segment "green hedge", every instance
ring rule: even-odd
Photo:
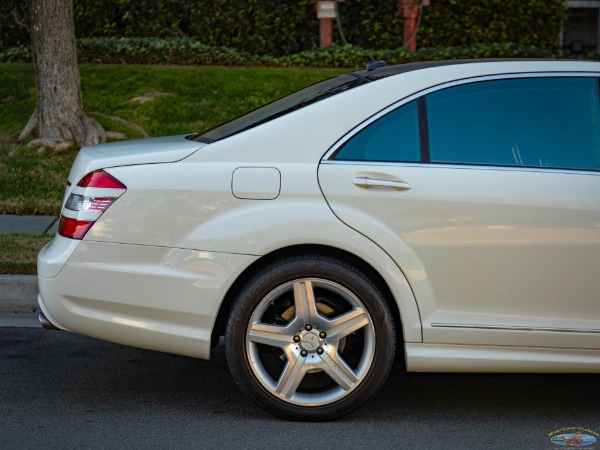
[[[193,38],[209,45],[230,47],[253,54],[278,56],[294,54],[318,47],[318,22],[316,18],[314,0],[74,0],[76,33],[79,38],[111,37],[116,38],[146,37],[165,38]],[[509,42],[557,51],[560,28],[566,17],[566,1],[561,0],[432,0],[430,6],[424,8],[418,39],[419,47],[466,47],[477,44],[493,44]],[[345,0],[339,7],[343,29],[349,43],[362,48],[395,49],[402,47],[402,18],[397,9],[397,0]],[[27,2],[23,0],[1,0],[0,5],[0,50],[28,44],[27,17]]]
[[[290,55],[277,57],[253,54],[226,47],[208,45],[192,39],[124,38],[89,38],[77,40],[78,58],[81,63],[101,63],[211,65],[237,65],[246,66],[263,65],[285,67],[340,67],[351,68],[362,67],[369,58],[384,59],[393,64],[414,61],[471,58],[508,58],[533,57],[550,58],[555,55],[549,50],[514,43],[492,44],[480,44],[464,47],[421,48],[417,52],[411,53],[398,49],[371,50],[350,45],[308,50]],[[29,62],[32,56],[28,46],[20,46],[9,50],[0,54],[0,62]]]
[[[442,1],[432,0],[432,6],[423,9],[423,25],[419,35],[419,42],[424,46],[460,46],[475,43],[517,42],[523,45],[531,45],[556,51],[558,50],[561,27],[567,16],[566,0],[450,0]]]

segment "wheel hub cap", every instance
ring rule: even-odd
[[[306,332],[303,334],[301,334],[300,347],[310,352],[315,350],[320,347],[321,341],[318,335],[313,332]]]

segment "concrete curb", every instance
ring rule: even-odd
[[[38,290],[37,279],[36,275],[0,275],[0,313],[32,313],[39,312],[39,307],[37,301]]]

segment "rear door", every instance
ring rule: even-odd
[[[344,222],[371,239],[392,256],[409,280],[418,302],[423,324],[424,342],[439,343],[585,348],[600,348],[600,114],[597,79],[588,75],[574,76],[549,74],[532,76],[497,77],[445,86],[384,111],[331,151],[318,169],[322,190],[334,213]]]

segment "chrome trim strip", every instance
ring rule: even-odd
[[[430,327],[471,329],[488,329],[492,330],[515,331],[553,332],[580,333],[587,333],[600,334],[600,329],[585,329],[575,328],[541,327],[519,326],[481,325],[483,324],[460,324],[438,323],[432,323]]]
[[[363,129],[381,117],[394,110],[420,97],[431,93],[440,90],[460,85],[487,81],[522,78],[551,77],[591,77],[596,78],[600,77],[600,73],[594,72],[530,72],[526,73],[513,73],[489,75],[478,76],[456,80],[429,87],[397,101],[369,118],[347,133],[332,146],[321,159],[321,163],[329,162],[331,155],[348,140]],[[360,161],[361,164],[371,163],[367,161]],[[349,161],[338,161],[341,163],[349,163]],[[402,76],[401,73],[395,76]]]
[[[594,170],[572,169],[549,168],[535,167],[509,166],[480,165],[448,163],[449,164],[433,163],[383,162],[373,161],[352,161],[330,160],[323,160],[320,164],[339,165],[382,166],[428,168],[466,170],[485,170],[530,172],[575,174],[600,176],[600,171]]]

